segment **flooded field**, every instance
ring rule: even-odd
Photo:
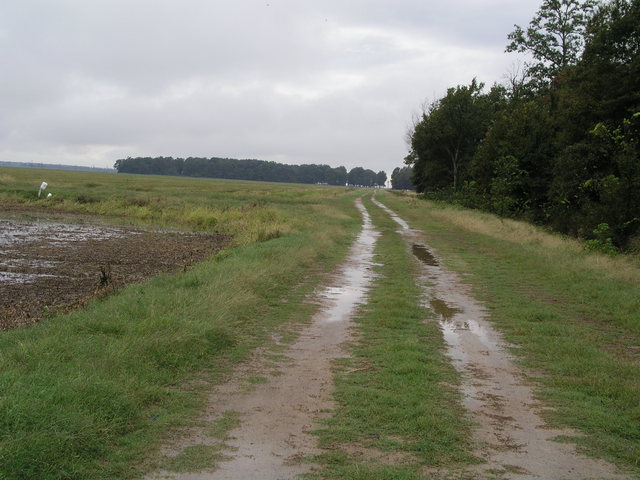
[[[0,220],[0,331],[36,322],[42,318],[55,313],[68,311],[83,305],[90,298],[133,282],[140,282],[159,273],[180,270],[219,251],[228,242],[228,237],[216,234],[176,233],[147,231],[128,227],[110,227],[84,223],[70,223],[36,220],[10,220]]]

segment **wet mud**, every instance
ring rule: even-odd
[[[32,220],[0,220],[0,331],[35,323],[46,316],[67,312],[85,305],[90,298],[111,292],[131,283],[141,282],[161,273],[179,271],[214,254],[230,241],[229,236],[210,234],[156,232],[124,227],[108,227],[87,223],[67,223]]]
[[[434,255],[423,245],[414,243],[412,246],[412,251],[415,256],[424,263],[431,266],[437,266],[438,263]]]
[[[554,429],[547,426],[539,414],[543,407],[535,396],[525,370],[517,365],[505,342],[490,321],[487,311],[472,295],[468,286],[463,283],[457,275],[443,267],[433,249],[424,244],[423,233],[412,229],[394,212],[375,199],[375,203],[389,213],[398,224],[402,234],[421,266],[425,292],[425,302],[436,315],[447,346],[447,353],[454,365],[462,374],[462,391],[465,405],[475,425],[473,436],[476,455],[486,462],[464,473],[464,478],[546,479],[612,479],[627,478],[603,461],[580,455],[572,444],[553,441],[558,436],[570,437],[579,435],[575,431]]]
[[[309,456],[320,453],[310,432],[318,427],[318,420],[334,407],[331,395],[333,390],[332,365],[337,358],[348,356],[343,344],[350,339],[351,319],[359,305],[365,302],[368,288],[373,278],[373,249],[378,236],[360,199],[356,204],[363,217],[363,228],[351,249],[347,261],[335,272],[329,285],[319,290],[315,296],[321,305],[310,324],[302,328],[299,337],[291,345],[282,345],[284,358],[276,363],[277,372],[273,372],[264,352],[258,352],[255,359],[234,373],[233,380],[218,387],[211,394],[205,416],[199,421],[204,427],[192,430],[165,448],[164,455],[171,458],[181,455],[189,448],[204,445],[218,449],[221,457],[206,468],[190,473],[176,473],[165,469],[149,475],[145,479],[215,480],[220,479],[290,479],[312,471],[315,467],[306,460]],[[231,412],[239,419],[239,426],[231,430],[224,440],[218,440],[207,433],[209,427]],[[247,389],[247,379],[260,378],[264,381]]]

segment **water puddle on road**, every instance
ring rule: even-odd
[[[437,266],[438,262],[434,256],[424,245],[418,244],[412,244],[412,251],[414,255],[421,261],[426,264],[432,266]]]
[[[337,276],[339,280],[336,285],[325,287],[318,296],[327,300],[327,306],[323,320],[330,323],[348,320],[353,314],[356,308],[366,300],[366,291],[373,278],[373,250],[379,234],[374,229],[368,213],[359,200],[356,204],[363,218],[363,228],[350,252],[349,261],[343,265]]]
[[[447,322],[451,321],[454,316],[463,312],[458,307],[452,307],[442,300],[438,298],[434,298],[429,301],[431,310],[435,313],[440,316],[442,322]]]
[[[486,463],[470,469],[469,474],[476,478],[533,479],[580,479],[589,478],[612,479],[624,478],[610,465],[598,460],[579,455],[572,444],[554,442],[553,438],[560,436],[575,436],[576,432],[548,428],[537,412],[542,406],[535,398],[525,370],[517,366],[504,341],[488,319],[488,314],[482,305],[473,298],[469,288],[457,275],[444,267],[434,251],[424,243],[424,233],[413,229],[394,212],[374,198],[374,203],[387,212],[400,227],[399,231],[420,264],[425,295],[425,304],[435,313],[447,347],[447,353],[456,369],[462,373],[461,389],[464,404],[476,425],[473,436],[475,446],[474,454],[484,459]]]

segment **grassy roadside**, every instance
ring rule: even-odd
[[[0,480],[32,478],[45,479],[120,479],[137,477],[141,458],[157,447],[166,431],[191,419],[202,402],[207,382],[220,381],[227,370],[265,340],[272,329],[289,321],[306,321],[313,311],[302,299],[345,254],[360,221],[353,204],[354,192],[338,189],[279,185],[218,182],[212,180],[128,177],[67,172],[46,173],[50,184],[66,182],[62,200],[54,207],[36,200],[18,201],[12,191],[20,173],[11,172],[0,187],[0,196],[30,208],[86,212],[82,204],[110,215],[123,215],[121,222],[130,219],[109,206],[113,198],[126,198],[134,188],[143,188],[151,205],[163,204],[176,212],[196,210],[204,204],[207,211],[235,212],[204,228],[222,230],[240,237],[235,246],[181,274],[156,278],[144,284],[133,285],[116,294],[93,302],[87,309],[44,321],[35,327],[0,333]],[[96,184],[110,193],[101,200],[85,204],[72,199]],[[134,216],[130,220],[173,225],[160,206],[150,220]],[[229,225],[237,215],[237,224]]]
[[[594,455],[606,458],[640,474],[640,267],[636,257],[610,258],[584,251],[577,242],[549,234],[524,223],[500,220],[490,215],[426,202],[410,197],[384,193],[383,201],[416,228],[426,231],[429,242],[448,263],[450,268],[469,275],[476,294],[489,307],[492,320],[516,348],[518,357],[537,374],[538,394],[554,409],[544,414],[553,425],[572,427],[586,435],[572,440]]]
[[[397,227],[383,211],[367,200],[366,204],[376,228],[382,232],[375,249],[378,276],[370,292],[368,302],[356,319],[356,337],[352,349],[352,357],[342,363],[336,377],[335,398],[339,406],[324,428],[318,432],[322,446],[330,450],[319,459],[324,468],[318,477],[341,479],[407,479],[422,478],[421,471],[426,468],[459,465],[474,461],[469,454],[469,430],[456,388],[457,374],[443,353],[443,338],[435,322],[429,322],[430,312],[420,304],[421,290],[410,273],[417,270],[403,239],[395,231]]]

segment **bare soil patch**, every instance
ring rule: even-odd
[[[69,217],[56,221],[35,219],[23,220],[0,220],[0,331],[32,324],[49,315],[66,312],[84,306],[91,297],[105,294],[131,283],[141,282],[159,274],[179,271],[216,253],[228,243],[230,238],[224,235],[214,234],[149,231],[138,228],[102,226],[89,222],[90,218],[76,216],[74,223],[65,223]]]

